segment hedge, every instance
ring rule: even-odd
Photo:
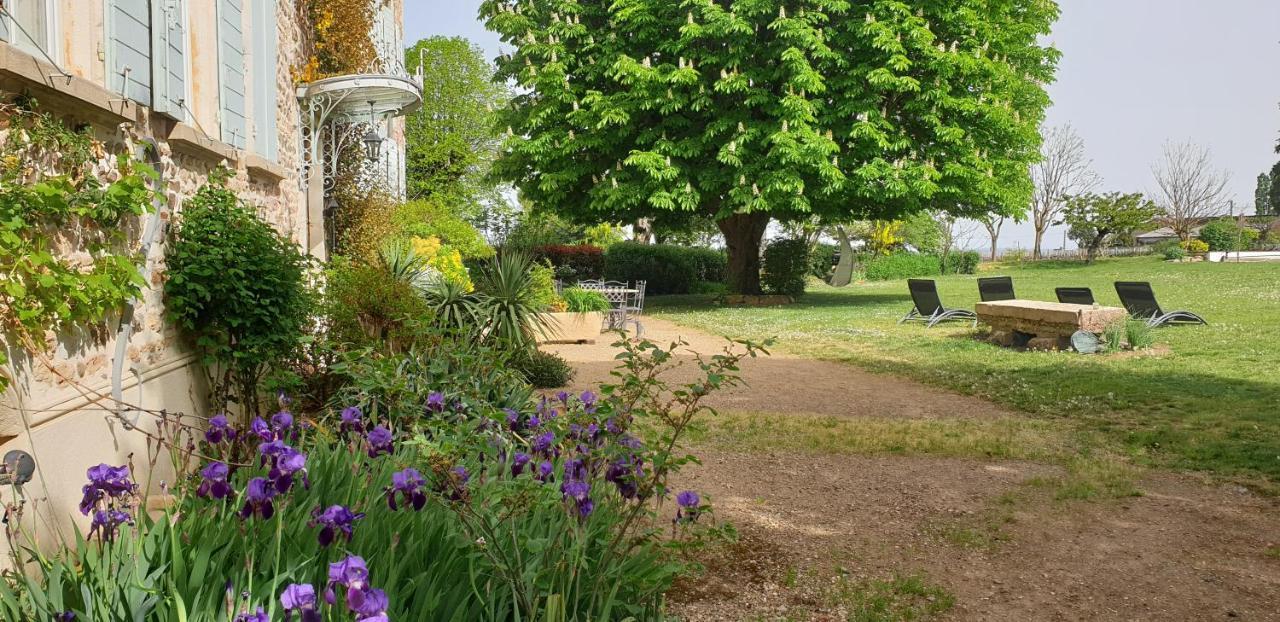
[[[976,274],[981,258],[980,254],[976,251],[956,251],[949,254],[946,259],[943,266],[945,274],[965,274],[967,275]]]
[[[694,284],[701,281],[722,281],[727,261],[724,253],[712,249],[666,245],[649,245],[627,242],[611,246],[604,254],[604,278],[608,280],[631,282],[642,280],[646,281],[646,293],[656,295],[689,293]]]
[[[941,262],[937,256],[909,253],[893,253],[895,254],[877,256],[869,260],[865,265],[866,279],[872,281],[897,280],[921,277],[933,277],[941,274]]]
[[[810,267],[809,245],[806,241],[797,239],[780,239],[772,242],[765,248],[763,264],[762,283],[769,293],[790,296],[794,298],[802,296],[805,292],[807,278]]]
[[[599,279],[604,276],[604,249],[597,246],[585,245],[548,245],[535,248],[533,252],[534,258],[539,261],[548,261],[556,270],[557,277],[565,281]]]

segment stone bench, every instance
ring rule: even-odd
[[[992,327],[991,340],[995,343],[1007,347],[1024,345],[1032,349],[1070,349],[1070,336],[1080,330],[1096,333],[1102,333],[1108,326],[1129,316],[1123,308],[1024,300],[1006,300],[1002,301],[977,303],[976,310],[978,320]]]

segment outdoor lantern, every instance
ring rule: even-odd
[[[368,160],[375,163],[379,161],[381,152],[382,144],[384,140],[379,132],[374,113],[374,101],[369,101],[370,111],[369,129],[363,140],[366,148],[366,152]]]

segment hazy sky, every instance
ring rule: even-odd
[[[1166,140],[1193,140],[1212,149],[1218,167],[1231,172],[1237,210],[1252,209],[1256,177],[1277,161],[1273,148],[1280,132],[1280,0],[1060,0],[1063,12],[1052,39],[1063,52],[1058,81],[1049,89],[1055,103],[1049,114],[1051,124],[1071,123],[1083,137],[1106,190],[1156,192],[1150,169]],[[500,41],[475,19],[479,0],[408,0],[405,19],[408,41],[435,34],[467,36],[496,57]],[[1003,235],[1000,245],[1030,247],[1031,229],[1023,225]],[[1057,230],[1048,236],[1050,248],[1062,245],[1062,234]]]

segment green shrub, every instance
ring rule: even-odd
[[[1110,324],[1105,327],[1102,337],[1108,352],[1117,352],[1123,350],[1126,338],[1126,320],[1121,320]]]
[[[1242,250],[1244,246],[1244,238],[1243,229],[1233,219],[1217,219],[1203,226],[1199,233],[1199,239],[1208,245],[1208,251],[1233,251]]]
[[[563,291],[561,295],[569,312],[581,313],[609,311],[613,306],[603,294],[597,291],[586,290],[579,288],[568,288]]]
[[[701,295],[723,295],[728,293],[728,286],[724,282],[696,281],[690,288],[690,293]]]
[[[327,338],[341,348],[374,348],[392,352],[408,347],[418,335],[418,324],[430,321],[433,315],[425,297],[408,281],[394,278],[384,266],[354,262],[343,257],[335,257],[326,273],[326,285],[323,300],[323,311],[328,323]]]
[[[976,251],[955,251],[948,254],[943,268],[944,274],[962,274],[969,275],[976,274],[978,266],[981,260],[980,254]]]
[[[1208,244],[1202,240],[1196,239],[1191,239],[1181,243],[1186,252],[1192,255],[1202,255],[1210,251],[1210,248]]]
[[[556,273],[554,268],[545,262],[532,262],[529,271],[529,277],[533,292],[531,300],[532,306],[541,311],[551,310],[559,299],[556,290]]]
[[[226,172],[216,174],[186,202],[175,223],[166,254],[167,274],[164,290],[167,318],[191,339],[208,366],[213,367],[215,401],[238,399],[248,415],[256,413],[259,380],[268,367],[290,355],[299,346],[313,301],[304,281],[307,259],[295,244],[282,236],[225,186]]]
[[[643,280],[647,283],[647,293],[656,295],[689,293],[693,283],[700,281],[722,281],[726,262],[724,254],[713,249],[683,247],[668,245],[648,245],[627,242],[613,245],[605,252],[605,279],[628,282]]]
[[[550,389],[564,387],[571,382],[575,374],[574,368],[563,358],[556,354],[533,349],[526,355],[522,355],[516,358],[513,363],[517,370],[531,386],[537,389]]]
[[[826,281],[830,279],[833,273],[839,250],[835,244],[819,243],[812,248],[810,254],[810,275],[816,278]]]
[[[1187,256],[1187,250],[1183,247],[1182,243],[1176,240],[1169,240],[1159,243],[1153,248],[1166,260],[1181,260]]]
[[[437,238],[445,245],[458,251],[464,259],[482,259],[494,256],[494,251],[476,227],[443,205],[432,201],[414,201],[398,205],[394,210],[393,221],[402,237]]]
[[[895,253],[888,255],[877,256],[867,261],[864,268],[867,280],[872,281],[897,280],[922,277],[938,276],[941,272],[941,265],[937,256],[908,253]]]
[[[762,284],[768,293],[799,297],[804,294],[807,282],[807,276],[810,268],[809,247],[805,241],[796,239],[780,239],[772,242],[765,248],[763,260]]]

